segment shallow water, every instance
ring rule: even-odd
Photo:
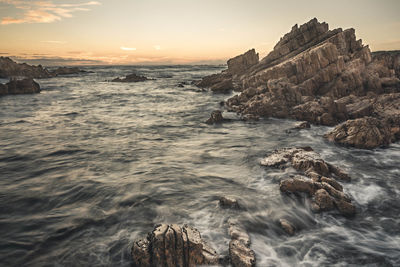
[[[144,235],[159,222],[189,224],[199,229],[203,236],[221,255],[226,255],[229,241],[226,222],[229,217],[239,218],[250,233],[259,266],[346,266],[351,265],[400,266],[400,144],[393,144],[387,149],[368,151],[339,147],[324,141],[322,137],[329,127],[313,127],[308,130],[289,130],[295,122],[289,120],[267,119],[256,122],[244,122],[237,120],[219,125],[208,125],[203,123],[227,96],[198,91],[190,82],[203,76],[220,71],[222,67],[208,66],[189,66],[127,67],[89,67],[96,73],[39,80],[43,91],[39,94],[0,97],[0,266],[131,266],[130,250],[133,240]],[[259,161],[274,148],[310,145],[327,161],[345,169],[353,178],[352,182],[343,184],[345,192],[351,195],[357,207],[357,215],[352,219],[344,218],[334,211],[321,214],[312,214],[307,198],[281,195],[278,181],[296,172],[291,169],[286,170],[268,169],[259,165]],[[124,76],[134,71],[157,80],[138,83],[111,83],[105,81],[120,76]],[[221,210],[218,206],[218,197],[225,195],[236,197],[245,209],[241,211]],[[277,225],[278,218],[286,218],[294,222],[299,229],[299,233],[291,237],[284,234]],[[176,86],[181,82],[187,82],[184,88]]]

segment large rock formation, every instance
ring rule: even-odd
[[[204,78],[197,86],[210,87],[212,91],[214,86],[229,82],[230,86],[223,87],[225,92],[230,87],[241,92],[226,101],[228,109],[244,115],[249,114],[253,116],[267,117],[288,118],[305,121],[312,123],[333,126],[350,119],[360,118],[366,116],[376,117],[380,119],[384,115],[386,122],[391,129],[400,127],[398,116],[400,108],[398,97],[391,95],[400,93],[399,67],[400,63],[400,51],[371,53],[369,47],[363,45],[361,40],[357,40],[354,29],[340,29],[329,30],[328,23],[320,23],[315,18],[299,27],[295,25],[290,32],[285,35],[268,55],[257,63],[254,59],[255,50],[251,50],[245,54],[228,61],[228,70]],[[382,108],[378,112],[379,106],[391,106],[391,112],[385,112]],[[398,140],[398,135],[392,134],[390,141]],[[243,57],[250,58],[244,61]]]
[[[90,73],[90,72],[83,70],[82,70],[77,67],[58,67],[58,68],[50,72],[55,76],[70,75],[85,73]]]
[[[44,68],[40,65],[36,66],[32,66],[25,63],[18,64],[9,58],[7,57],[0,57],[0,78],[24,77],[31,78],[46,78],[55,77],[53,76],[55,75],[45,68]]]
[[[133,264],[138,267],[163,266],[173,267],[178,266],[183,267],[205,265],[217,265],[219,262],[219,258],[216,252],[205,243],[200,234],[196,229],[186,225],[182,227],[174,224],[170,225],[164,224],[160,224],[155,227],[153,231],[149,233],[145,239],[135,241],[132,248]]]
[[[4,84],[0,84],[0,96],[4,95],[13,94],[26,94],[39,93],[41,90],[39,84],[34,81],[33,79],[29,78],[24,78],[26,79],[19,80],[13,79],[8,82],[8,83]]]
[[[231,237],[231,241],[229,243],[229,253],[230,261],[233,267],[251,267],[255,266],[256,260],[255,253],[250,247],[251,243],[249,235],[243,227],[238,221],[230,218],[228,222],[229,226],[228,231]]]
[[[284,179],[280,183],[280,191],[290,193],[305,193],[313,198],[311,208],[316,212],[330,210],[337,208],[342,215],[349,216],[354,215],[355,208],[351,201],[350,197],[343,193],[343,186],[335,179],[349,181],[350,177],[345,172],[333,165],[326,162],[315,152],[309,147],[301,148],[285,148],[275,151],[261,161],[261,165],[269,167],[274,167],[285,168],[290,166],[301,173],[293,178]]]

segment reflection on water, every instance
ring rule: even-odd
[[[129,252],[132,241],[150,231],[154,224],[161,222],[182,224],[187,223],[199,229],[206,240],[222,254],[227,254],[228,238],[226,222],[229,217],[238,217],[250,232],[259,265],[266,266],[374,264],[380,266],[400,265],[400,178],[400,145],[396,144],[385,150],[366,151],[337,147],[324,141],[321,137],[328,127],[314,127],[309,130],[289,131],[294,121],[270,119],[253,122],[234,121],[226,124],[210,126],[203,122],[226,96],[202,92],[190,84],[192,80],[220,70],[220,67],[202,66],[175,66],[147,67],[92,67],[93,74],[40,80],[43,91],[35,95],[7,96],[0,99],[0,263],[5,266],[88,265],[130,266]],[[291,174],[294,170],[267,169],[259,166],[259,160],[276,147],[310,145],[326,160],[343,168],[351,174],[353,182],[344,184],[345,191],[351,194],[357,206],[358,215],[353,219],[346,219],[333,212],[318,214],[310,212],[308,200],[281,195],[278,188],[279,180]],[[110,83],[104,81],[130,73],[134,68],[138,73],[157,80],[140,83]],[[235,196],[245,206],[245,211],[220,210],[216,202],[221,195]],[[282,217],[291,219],[301,231],[293,237],[285,236],[275,222]],[[181,82],[186,82],[184,89],[176,86]]]

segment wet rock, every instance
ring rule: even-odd
[[[146,239],[135,241],[132,248],[132,252],[133,262],[135,266],[187,266],[210,265],[217,265],[219,260],[216,252],[205,243],[200,234],[196,229],[186,225],[182,227],[172,224],[173,225],[162,224],[156,226],[152,232],[148,234]]]
[[[134,73],[128,75],[124,78],[123,79],[119,78],[119,77],[112,80],[112,82],[140,82],[150,80],[147,77],[141,76]]]
[[[208,124],[220,123],[224,121],[224,119],[222,115],[222,112],[219,110],[214,110],[211,114],[210,118],[205,122]]]
[[[306,129],[311,127],[309,122],[305,121],[297,123],[296,123],[294,127],[296,129]]]
[[[183,83],[179,83],[177,86],[177,87],[184,88],[185,86]]]
[[[351,146],[358,148],[372,149],[377,147],[386,146],[391,142],[392,135],[391,130],[388,124],[383,121],[370,117],[366,117],[353,120],[349,120],[335,127],[335,129],[324,136],[328,140],[342,145]]]
[[[15,62],[7,57],[0,57],[0,78],[11,78],[15,77],[36,78],[47,78],[54,77],[55,75],[40,65],[36,66],[32,66],[25,63],[20,64]]]
[[[239,203],[238,202],[235,198],[228,196],[223,196],[219,198],[219,205],[223,208],[239,209],[240,207]]]
[[[87,71],[79,69],[78,67],[60,67],[56,69],[50,72],[56,76],[69,75],[84,73],[88,73]]]
[[[294,235],[295,231],[295,228],[288,220],[284,219],[279,219],[279,224],[282,229],[289,235]]]
[[[314,197],[314,201],[317,206],[317,208],[316,209],[314,205],[314,211],[319,211],[332,210],[334,207],[334,203],[333,199],[328,192],[324,189],[320,189],[316,191]]]
[[[250,247],[251,241],[250,243],[250,238],[245,229],[235,220],[230,219],[228,223],[229,223],[229,235],[231,236],[231,240],[229,244],[229,254],[232,266],[235,267],[248,267],[255,266],[256,260],[254,251]]]
[[[2,95],[15,94],[28,94],[39,93],[41,90],[39,84],[34,81],[34,80],[30,78],[26,78],[21,80],[11,79],[8,83],[4,84],[0,84],[0,96]]]

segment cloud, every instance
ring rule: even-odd
[[[43,43],[58,44],[64,44],[67,42],[63,41],[52,40],[49,40],[45,41],[40,41]]]
[[[88,2],[73,4],[55,4],[51,1],[48,0],[44,1],[15,0],[14,0],[0,0],[0,3],[5,3],[13,6],[17,9],[23,11],[21,16],[13,17],[3,17],[0,24],[5,25],[11,24],[32,23],[49,23],[62,20],[64,18],[68,18],[73,17],[73,13],[79,11],[89,11],[90,9],[86,7],[97,5],[101,5],[101,3],[96,1],[92,1]]]
[[[135,51],[136,49],[137,48],[133,48],[121,46],[120,49],[126,51]]]

